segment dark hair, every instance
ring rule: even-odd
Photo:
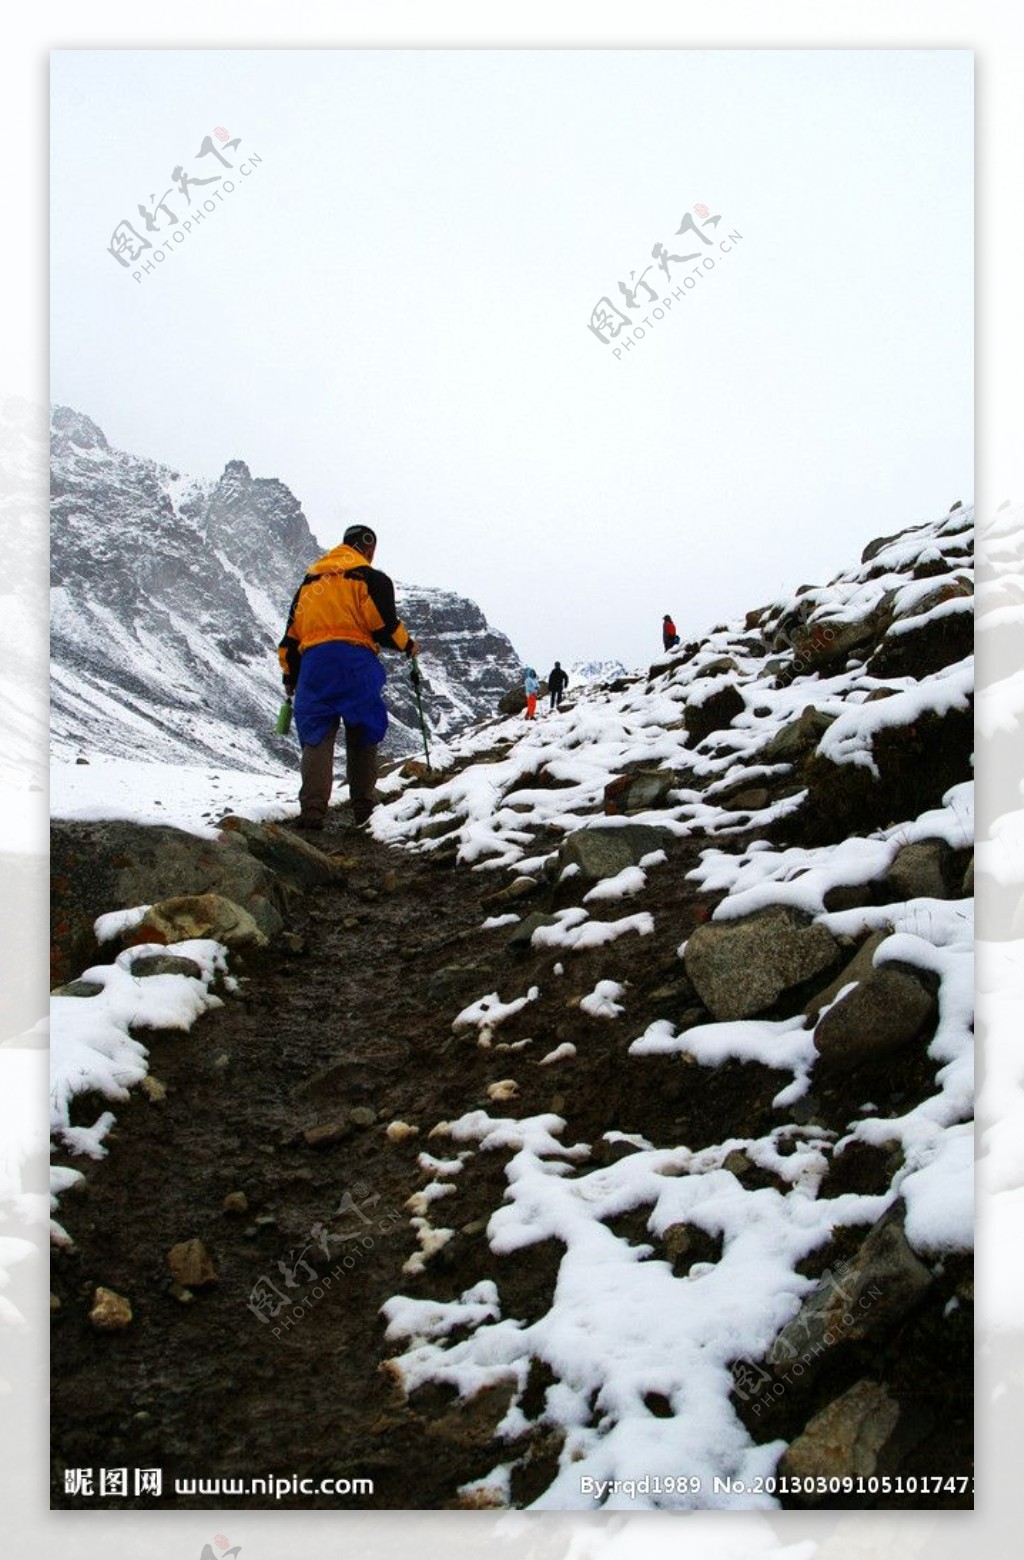
[[[343,537],[343,543],[352,547],[361,552],[365,552],[376,545],[377,538],[375,533],[370,527],[360,524],[349,526]]]

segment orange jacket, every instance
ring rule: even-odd
[[[300,655],[314,644],[337,640],[365,646],[377,653],[381,645],[407,652],[413,640],[397,615],[393,582],[384,572],[374,569],[357,550],[342,543],[326,553],[311,566],[292,601],[285,633],[277,649],[286,684],[297,681]]]

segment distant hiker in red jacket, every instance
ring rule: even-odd
[[[536,719],[536,712],[537,698],[540,691],[540,684],[536,671],[531,667],[526,667],[524,675],[524,690],[526,697],[526,719],[531,720]]]
[[[679,636],[676,630],[673,620],[669,614],[665,614],[663,618],[663,626],[662,630],[663,638],[663,647],[667,651],[679,644]]]
[[[553,710],[559,707],[562,695],[568,683],[568,676],[562,668],[560,662],[556,660],[552,669],[549,673],[547,679],[550,697],[550,708]]]

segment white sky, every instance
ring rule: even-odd
[[[969,50],[139,51],[60,51],[52,57],[52,397],[92,415],[114,445],[211,477],[232,457],[290,485],[325,547],[355,518],[380,529],[379,564],[403,582],[449,587],[473,597],[530,663],[614,656],[636,665],[658,652],[661,614],[671,610],[684,636],[854,562],[865,541],[972,499],[972,55]],[[744,236],[621,361],[586,328],[593,304],[647,264],[656,241],[683,255],[700,246],[674,236],[684,213],[701,201]],[[193,177],[229,172],[196,152],[217,125],[264,160],[140,285],[106,251],[115,224],[167,189],[177,163]]]

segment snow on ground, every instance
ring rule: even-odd
[[[232,811],[257,820],[276,820],[297,814],[297,763],[295,773],[255,774],[225,768],[195,767],[94,756],[85,764],[54,761],[51,770],[51,813],[54,818],[83,821],[124,818],[147,825],[166,824],[208,837],[215,834],[214,821]]]
[[[96,1159],[106,1156],[104,1141],[116,1119],[112,1111],[103,1111],[91,1126],[72,1126],[70,1116],[73,1097],[91,1091],[113,1101],[127,1099],[129,1087],[142,1081],[148,1070],[148,1050],[131,1032],[138,1029],[187,1030],[202,1013],[222,1003],[211,989],[218,975],[226,969],[226,949],[210,939],[192,939],[174,945],[175,956],[192,960],[200,972],[196,976],[174,973],[134,976],[131,965],[141,957],[167,953],[163,944],[137,944],[118,955],[113,964],[96,965],[79,978],[98,988],[91,996],[54,994],[51,998],[50,1087],[52,1141],[57,1150]],[[60,1192],[81,1178],[81,1172],[54,1163],[51,1167],[51,1206],[56,1209]],[[68,1237],[55,1219],[50,1226],[54,1240],[64,1244]]]

